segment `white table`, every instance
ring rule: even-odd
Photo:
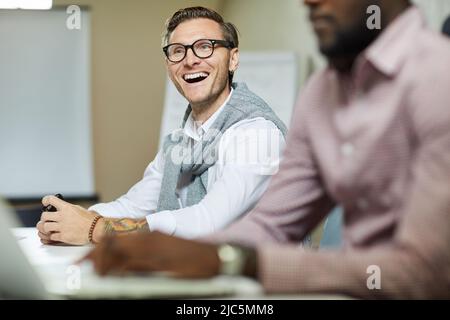
[[[57,246],[43,245],[38,237],[36,228],[14,228],[13,232],[17,238],[19,243],[32,265],[37,266],[62,265],[62,264],[66,265],[70,264],[83,257],[93,246],[63,246],[59,245]]]
[[[187,298],[192,297],[201,296],[202,290],[206,292],[210,291],[214,292],[215,284],[225,283],[233,288],[234,295],[223,296],[227,299],[303,299],[344,299],[347,297],[332,295],[272,295],[268,296],[263,294],[261,286],[256,282],[247,278],[220,278],[209,280],[176,280],[158,277],[154,278],[150,277],[146,281],[130,278],[101,278],[90,275],[86,278],[90,282],[94,281],[111,290],[111,297],[114,297],[114,292],[126,282],[131,285],[132,298],[151,297],[156,297],[160,294],[169,297],[177,295],[172,293],[181,290]],[[53,273],[58,270],[61,273],[65,273],[68,265],[69,266],[81,258],[91,250],[92,246],[71,246],[61,245],[55,246],[43,245],[38,238],[36,228],[16,228],[12,231],[17,238],[20,245],[32,265],[42,272]],[[148,296],[143,289],[146,285],[155,287],[155,296]],[[95,292],[84,296],[90,298],[95,298]]]

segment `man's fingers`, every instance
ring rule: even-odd
[[[59,212],[43,212],[41,216],[41,222],[46,222],[48,221],[57,222],[59,221],[61,216]]]
[[[93,261],[94,260],[96,248],[95,248],[91,250],[87,253],[87,254],[75,261],[74,264],[80,264],[85,261],[89,260]]]
[[[39,231],[38,234],[39,238],[42,240],[44,240],[49,241],[50,239],[50,234],[46,234]]]
[[[45,245],[55,245],[59,243],[58,241],[54,241],[50,240],[50,235],[47,235],[39,232],[38,235],[40,238],[41,243]]]
[[[96,247],[92,253],[90,259],[93,263],[95,271],[100,275],[107,275],[110,271],[117,270],[116,266],[121,265],[125,257],[123,253],[117,247],[117,242],[122,241],[121,237],[105,237]]]
[[[50,239],[51,241],[55,241],[62,242],[61,235],[61,233],[57,232],[55,232],[50,235]]]
[[[55,243],[49,240],[43,239],[41,238],[40,240],[42,244],[47,245],[51,245],[49,244]]]
[[[98,257],[103,253],[101,252],[105,252],[104,247],[105,243],[106,242],[102,241],[98,244],[84,256],[76,261],[75,263],[78,264],[85,261],[90,260],[92,261],[94,265],[98,259]],[[108,252],[105,253],[108,254]]]
[[[123,261],[123,266],[117,266],[123,270],[121,271],[132,272],[147,272],[164,271],[168,271],[169,267],[163,263],[161,263],[161,260],[157,258],[146,256],[148,257],[134,257]]]
[[[42,200],[42,203],[45,207],[49,205],[51,205],[55,207],[58,211],[61,210],[69,204],[65,201],[58,198],[52,195],[47,195],[49,196],[45,196]]]
[[[43,239],[40,239],[41,243],[45,245],[55,245],[59,243],[60,242]]]
[[[54,222],[45,222],[43,225],[43,227],[44,233],[48,234],[52,232],[59,232],[60,230],[60,225],[58,223]]]
[[[56,231],[58,231],[56,227],[50,226],[46,227],[44,226],[49,222],[45,223],[41,221],[36,225],[36,226],[38,230],[38,235],[41,239],[50,240],[50,236],[51,232]]]
[[[44,223],[43,221],[39,221],[36,226],[37,230],[38,230],[38,234],[40,233],[44,234],[45,232],[43,228]]]

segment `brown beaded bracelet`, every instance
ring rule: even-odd
[[[90,229],[88,235],[88,239],[90,243],[94,243],[93,238],[93,233],[96,225],[99,220],[102,216],[100,215],[96,215],[98,216],[95,216],[90,227]]]

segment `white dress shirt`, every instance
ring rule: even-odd
[[[182,209],[156,212],[164,168],[165,156],[161,149],[146,169],[143,178],[130,189],[126,194],[111,202],[97,204],[89,208],[103,216],[114,218],[146,218],[151,231],[157,230],[168,234],[186,238],[199,237],[223,228],[253,208],[268,186],[270,177],[277,172],[285,141],[281,132],[274,123],[263,118],[241,120],[225,131],[219,142],[218,153],[218,159],[215,164],[208,169],[208,176],[207,195],[197,204],[186,208],[187,187],[191,179],[191,174],[185,174],[180,177],[176,192]],[[230,98],[232,91],[226,102],[207,120],[199,128],[190,115],[182,132],[189,137],[193,143],[199,141],[204,133],[208,131]]]

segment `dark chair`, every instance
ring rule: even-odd
[[[15,209],[17,216],[24,227],[35,227],[37,223],[40,219],[42,212],[42,206],[40,205],[31,205],[33,206],[20,207],[16,207]]]
[[[442,31],[445,35],[450,36],[450,15],[445,21],[443,26]]]

